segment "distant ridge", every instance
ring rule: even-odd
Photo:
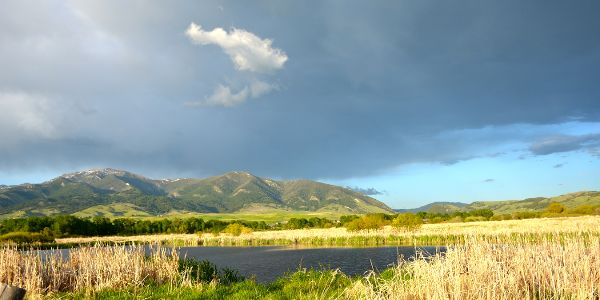
[[[554,197],[543,197],[529,198],[521,200],[491,201],[479,201],[469,204],[457,202],[436,202],[412,209],[395,209],[396,212],[421,212],[421,211],[433,213],[451,213],[459,211],[466,211],[480,209],[489,209],[493,211],[497,214],[506,214],[516,212],[534,212],[543,210],[552,202],[558,202],[568,208],[573,208],[582,205],[600,206],[600,191],[584,191],[579,192],[570,193]]]
[[[409,209],[395,209],[396,212],[419,212],[424,211],[434,213],[451,213],[462,210],[470,204],[458,202],[435,202],[417,208]]]
[[[262,178],[246,172],[232,172],[217,176],[201,179],[192,178],[155,180],[123,170],[106,168],[87,170],[65,174],[43,183],[6,186],[0,187],[0,216],[9,217],[37,215],[73,214],[92,216],[116,215],[141,216],[161,215],[174,212],[221,213],[231,213],[249,211],[258,212],[272,210],[315,212],[356,213],[393,212],[388,206],[373,198],[346,188],[308,180],[279,181],[267,178]]]

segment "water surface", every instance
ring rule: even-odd
[[[272,281],[288,272],[296,271],[301,268],[325,268],[338,269],[348,275],[363,275],[372,270],[377,272],[393,266],[398,262],[398,256],[408,259],[415,256],[415,251],[421,251],[426,254],[432,254],[445,249],[436,247],[418,247],[404,246],[361,248],[301,248],[275,247],[183,247],[179,249],[180,255],[188,258],[203,259],[209,260],[221,268],[228,267],[239,271],[242,276],[249,277],[254,276],[258,282],[267,282]]]

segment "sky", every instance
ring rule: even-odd
[[[238,169],[274,179],[306,178],[359,189],[395,208],[411,208],[435,201],[506,200],[600,189],[600,22],[598,1],[307,1],[56,1],[0,0],[0,184],[36,183],[76,170],[108,167],[124,169],[153,178],[206,177]]]

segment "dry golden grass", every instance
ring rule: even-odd
[[[106,242],[113,243],[120,243],[131,242],[151,244],[173,244],[173,242],[179,245],[198,245],[199,237],[195,234],[158,234],[156,235],[147,235],[125,236],[115,236],[93,237],[83,237],[61,238],[56,239],[57,244],[86,243]]]
[[[416,232],[400,232],[389,226],[379,230],[352,232],[342,228],[260,231],[233,236],[226,234],[221,234],[217,236],[210,234],[197,235],[193,234],[171,234],[155,235],[72,238],[57,239],[58,243],[122,242],[131,241],[135,242],[186,245],[258,245],[265,244],[269,241],[278,241],[282,244],[288,243],[290,244],[308,242],[312,239],[339,239],[385,237],[403,237],[409,240],[427,236],[469,236],[473,235],[498,236],[509,236],[515,234],[541,234],[564,233],[574,233],[584,231],[592,231],[597,232],[600,227],[600,216],[583,216],[579,217],[548,218],[519,220],[490,221],[459,223],[425,224]]]
[[[558,232],[569,233],[591,230],[597,230],[600,226],[600,216],[586,216],[582,217],[532,219],[520,220],[490,221],[460,223],[424,224],[420,230],[413,232],[400,232],[389,226],[379,230],[364,231],[354,232],[348,231],[344,228],[310,229],[289,230],[254,232],[250,234],[240,236],[238,239],[256,238],[257,239],[284,239],[297,240],[316,237],[321,238],[330,238],[364,236],[407,236],[448,235],[504,235],[518,233],[554,233]],[[204,239],[215,239],[228,237],[224,235],[217,237],[207,235],[203,235]]]
[[[168,251],[164,248],[154,247],[147,257],[143,246],[128,246],[106,247],[97,245],[92,247],[84,247],[70,250],[70,254],[62,256],[60,252],[52,251],[45,252],[35,251],[19,251],[10,247],[0,248],[0,282],[25,288],[29,297],[36,297],[57,292],[74,291],[83,291],[90,293],[104,289],[117,289],[131,287],[138,287],[153,282],[161,284],[181,284],[186,280],[185,275],[179,272],[179,258],[176,251]]]
[[[466,243],[449,247],[444,255],[437,255],[432,258],[421,258],[401,264],[397,267],[392,278],[384,280],[379,277],[372,275],[364,280],[356,281],[346,292],[346,296],[351,299],[597,299],[600,292],[600,238],[596,236],[583,232],[565,239],[557,235],[544,238],[543,242],[535,244],[524,243],[517,237],[514,241],[498,243],[495,238],[471,238]]]

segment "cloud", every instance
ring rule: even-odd
[[[215,106],[232,107],[240,104],[244,102],[249,98],[257,98],[272,91],[275,87],[268,83],[260,81],[256,81],[247,86],[243,87],[242,89],[236,92],[232,92],[232,88],[221,84],[216,87],[212,95],[211,95],[202,101],[191,102],[187,102],[186,105],[191,106]]]
[[[549,136],[536,141],[529,146],[529,151],[535,155],[546,155],[556,153],[568,152],[585,149],[593,153],[595,147],[600,145],[600,132],[595,134],[577,135],[559,135]]]
[[[368,188],[352,187],[347,186],[347,188],[356,192],[371,196],[376,195],[381,195],[385,193],[386,192],[380,191],[372,187]]]
[[[552,167],[554,168],[561,168],[565,165],[561,163],[562,164],[557,164]]]
[[[271,73],[282,68],[288,59],[287,55],[280,49],[272,47],[272,41],[269,39],[263,39],[250,32],[240,29],[234,28],[229,32],[219,27],[215,28],[211,31],[204,31],[202,27],[192,22],[186,31],[186,34],[192,42],[203,45],[214,44],[220,46],[233,62],[238,70],[260,73]]]
[[[491,178],[483,180],[484,183],[490,183],[495,181],[495,179],[492,179]]]
[[[542,9],[525,1],[482,5],[439,3],[428,1],[382,5],[325,1],[309,6],[291,2],[259,2],[251,7],[237,2],[228,3],[224,12],[205,2],[38,1],[7,0],[0,12],[0,91],[19,91],[31,98],[27,105],[0,110],[0,134],[12,140],[27,138],[31,140],[0,151],[0,169],[19,170],[23,174],[42,168],[52,170],[92,166],[115,166],[155,176],[202,176],[243,169],[268,177],[287,178],[354,178],[376,174],[411,163],[451,162],[503,151],[526,148],[538,138],[556,133],[600,133],[600,126],[580,132],[560,123],[573,117],[588,129],[600,121],[599,81],[600,39],[581,38],[595,35],[600,24],[598,0],[589,6],[555,2]],[[286,51],[288,58],[279,68],[254,67],[268,73],[240,69],[217,44],[193,44],[184,33],[192,20],[203,20],[205,28],[224,27],[230,39],[229,23],[250,31],[260,39],[273,38],[272,46]],[[202,106],[218,90],[219,84],[229,89],[230,96],[248,90],[235,99],[246,99],[234,109],[190,109],[180,103],[191,100]],[[281,87],[261,96],[278,94],[268,107],[243,104],[254,100],[249,93],[254,79],[273,85],[272,77],[281,75]],[[69,108],[61,112],[70,102],[95,109],[93,116],[81,118]],[[17,126],[24,112],[32,113],[37,121]],[[89,139],[90,146],[76,148],[82,136]],[[442,140],[439,133],[454,131],[458,133]],[[73,5],[82,18],[72,15]],[[459,14],[462,22],[454,22]]]
[[[253,73],[272,74],[277,70],[282,69],[285,63],[288,59],[287,55],[280,49],[272,47],[272,41],[269,39],[263,39],[250,32],[240,29],[233,28],[229,33],[218,26],[211,31],[204,31],[201,26],[192,22],[186,31],[186,34],[193,43],[204,45],[213,44],[220,46],[233,62],[237,70]],[[249,98],[257,98],[270,92],[276,88],[271,84],[257,79],[255,75],[251,75],[250,83],[236,91],[232,87],[220,84],[215,88],[214,92],[203,101],[191,102],[185,103],[189,106],[200,106],[202,105],[231,107],[236,106],[244,102]]]

